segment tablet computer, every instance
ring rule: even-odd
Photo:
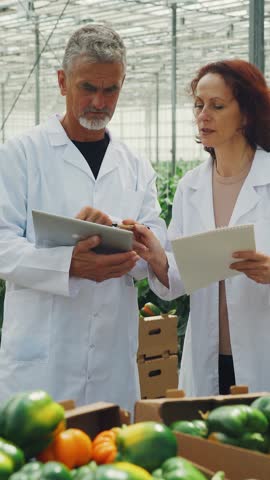
[[[61,246],[73,246],[79,241],[93,235],[99,235],[102,243],[92,250],[98,253],[118,253],[132,250],[133,232],[116,227],[108,226],[81,220],[75,218],[52,214],[38,210],[32,210],[32,214],[35,234],[36,248],[47,248]]]

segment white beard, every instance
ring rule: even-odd
[[[89,130],[101,130],[105,128],[109,122],[110,121],[110,117],[107,115],[102,119],[88,119],[84,117],[83,116],[79,117],[79,122],[81,126]]]

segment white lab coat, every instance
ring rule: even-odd
[[[150,226],[164,244],[166,235],[165,223],[159,218],[160,208],[156,197],[155,174],[149,162],[143,161],[129,151],[125,145],[111,138],[96,181],[85,159],[66,135],[58,117],[54,115],[46,124],[34,128],[31,132],[9,142],[0,148],[0,278],[7,280],[0,359],[0,402],[15,392],[41,388],[49,392],[57,400],[72,398],[79,405],[97,401],[113,402],[132,412],[135,401],[139,398],[139,387],[136,360],[138,329],[137,289],[133,286],[133,276],[138,279],[147,276],[147,267],[143,259],[138,262],[132,273],[117,279],[111,279],[98,283],[86,279],[68,278],[73,247],[62,247],[36,250],[31,211],[35,209],[72,217],[84,206],[89,205],[104,211],[114,219],[132,218]]]
[[[258,284],[241,274],[225,281],[232,352],[234,361],[236,384],[248,384],[250,391],[270,391],[270,285]],[[190,312],[184,346],[179,382],[179,387],[184,389],[187,395],[192,396],[215,395],[219,393],[218,372],[219,338],[218,311],[218,283],[214,283],[206,288],[200,289],[190,296]],[[212,194],[212,160],[210,159],[188,173],[180,180],[174,199],[172,219],[169,229],[169,239],[209,230],[215,228]],[[270,256],[270,154],[258,148],[250,171],[242,187],[230,220],[229,226],[248,223],[255,224],[256,249]],[[170,289],[166,289],[150,272],[150,281],[152,289],[163,298],[168,300],[184,294],[184,287],[171,253],[168,253]]]

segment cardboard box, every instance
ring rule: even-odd
[[[140,316],[139,321],[139,344],[137,356],[139,360],[141,357],[150,357],[178,354],[177,324],[178,317],[175,315],[164,315],[159,316],[147,317]]]
[[[178,447],[178,454],[193,462],[195,462],[213,471],[221,470],[225,472],[226,478],[233,480],[245,480],[250,479],[269,480],[270,476],[270,455],[263,454],[240,448],[227,445],[218,444],[210,441],[189,435],[177,433]]]
[[[107,429],[124,424],[130,424],[130,416],[128,412],[118,407],[117,405],[104,402],[100,402],[80,407],[75,407],[74,401],[70,400],[66,400],[62,402],[58,402],[65,408],[65,416],[67,423],[67,428],[79,428],[86,432],[92,439],[100,432]],[[197,468],[210,480],[214,474],[212,471],[204,466],[193,464]]]
[[[269,480],[270,476],[270,455],[267,455],[236,447],[218,444],[210,441],[189,435],[177,433],[178,445],[178,454],[197,464],[202,466],[214,472],[221,470],[225,472],[226,478],[233,480],[245,480],[250,479]],[[233,404],[250,404],[257,398],[264,395],[269,395],[269,392],[258,392],[260,393],[241,394],[211,397],[196,397],[171,398],[144,400],[136,402],[135,407],[135,422],[151,420],[163,422],[168,425],[177,420],[192,420],[200,417],[199,411],[205,412],[213,409],[219,406]]]
[[[168,388],[176,388],[178,384],[178,359],[177,355],[171,355],[167,357],[159,357],[144,361],[138,361],[138,365],[140,384],[142,398],[155,398],[164,397]]]
[[[88,405],[69,409],[65,411],[65,416],[67,423],[67,428],[78,428],[86,432],[92,439],[100,432],[111,428],[117,426],[130,423],[130,417],[128,412],[119,408],[117,405],[104,402],[99,402]]]
[[[187,397],[179,398],[147,399],[136,402],[135,407],[135,422],[151,420],[159,421],[169,425],[174,421],[179,420],[192,420],[200,417],[199,411],[206,412],[222,405],[237,404],[243,403],[248,405],[252,403],[253,400],[263,395],[270,395],[266,392],[262,392],[260,393],[253,393],[241,395],[222,395],[210,397]]]

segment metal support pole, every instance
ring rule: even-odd
[[[145,129],[145,142],[146,156],[150,161],[152,164],[152,159],[151,140],[151,130],[152,120],[151,116],[152,116],[151,102],[149,101],[148,101],[145,106],[145,118],[146,122]]]
[[[1,85],[1,98],[2,116],[2,143],[6,142],[5,141],[5,105],[5,82],[2,82]]]
[[[172,146],[171,150],[172,156],[172,163],[171,174],[174,175],[176,168],[176,58],[177,54],[176,35],[177,13],[177,6],[176,2],[171,5],[172,13],[172,59],[171,82],[171,95],[172,117]]]
[[[35,74],[35,123],[36,125],[40,123],[40,57],[39,59],[40,51],[39,26],[39,20],[37,15],[35,18],[35,57],[36,61]]]
[[[159,162],[159,73],[157,73],[159,72],[155,73],[156,79],[156,163],[158,166]]]
[[[265,61],[264,48],[264,0],[250,0],[249,5],[249,61],[254,64],[264,73],[264,65]]]

